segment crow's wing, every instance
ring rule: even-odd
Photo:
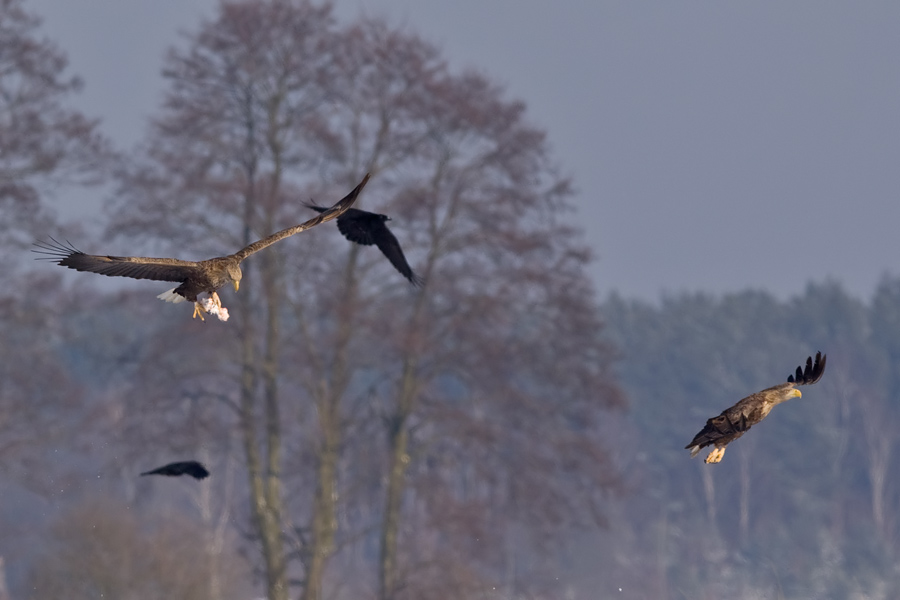
[[[399,272],[414,285],[419,286],[422,284],[422,280],[412,270],[406,259],[399,243],[396,238],[383,222],[379,222],[377,226],[372,228],[371,234],[376,245],[396,269]]]

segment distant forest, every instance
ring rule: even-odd
[[[601,337],[619,351],[614,366],[629,407],[610,411],[597,428],[598,442],[607,450],[618,475],[600,503],[597,525],[584,529],[564,526],[551,544],[506,549],[517,577],[545,590],[543,598],[566,592],[583,598],[594,589],[626,598],[894,598],[900,591],[897,571],[899,482],[897,477],[898,421],[896,360],[900,360],[900,278],[884,279],[869,303],[853,297],[833,283],[810,284],[804,294],[783,302],[760,290],[717,296],[697,293],[669,296],[657,304],[611,296],[599,306],[605,322]],[[42,398],[55,408],[20,414],[23,442],[30,451],[5,469],[20,484],[5,484],[1,546],[18,584],[27,572],[53,572],[61,558],[83,548],[94,518],[120,531],[102,544],[125,544],[124,551],[200,552],[195,545],[207,527],[197,511],[217,504],[186,485],[166,491],[136,478],[137,472],[171,456],[210,456],[202,404],[188,395],[163,410],[152,394],[129,387],[154,343],[152,331],[171,322],[170,306],[152,303],[146,290],[101,294],[67,289],[64,312],[51,307],[35,313],[53,316],[53,333],[34,338],[34,321],[4,323],[4,340],[21,339],[24,348],[40,343],[42,360],[57,361],[53,381],[33,383],[35,403]],[[730,446],[721,465],[706,465],[683,448],[708,418],[747,394],[778,383],[817,349],[829,354],[827,375],[797,399],[776,407],[768,418]],[[213,456],[214,477],[236,486],[233,467]],[[170,528],[172,520],[196,538],[180,539]],[[361,561],[378,555],[363,539]],[[492,535],[499,524],[483,523],[480,535]],[[167,451],[148,439],[167,437]],[[579,479],[579,472],[562,470],[560,477]],[[243,582],[252,581],[251,567],[244,567]],[[89,353],[79,340],[92,335]],[[138,420],[132,422],[127,413],[137,408]],[[249,542],[229,537],[236,548]],[[239,532],[242,509],[234,509]],[[30,274],[38,284],[44,275]]]
[[[898,458],[900,414],[900,279],[885,277],[869,302],[850,296],[836,283],[808,284],[805,293],[784,302],[761,290],[716,296],[701,293],[666,296],[657,304],[624,299],[614,294],[602,304],[606,335],[621,353],[617,372],[629,398],[629,411],[615,441],[617,463],[628,476],[628,491],[616,510],[603,559],[603,580],[615,582],[626,573],[636,598],[894,598],[900,596],[900,575],[896,569],[900,539]],[[683,448],[707,420],[742,397],[785,380],[793,369],[819,350],[828,354],[828,368],[821,382],[802,389],[803,397],[775,407],[769,417],[731,445],[720,465],[704,465],[705,450],[692,461]]]

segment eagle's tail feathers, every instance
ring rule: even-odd
[[[178,288],[176,287],[169,290],[158,295],[157,298],[167,302],[178,303],[185,301],[184,297],[174,292]]]

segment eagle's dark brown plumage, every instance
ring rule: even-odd
[[[385,224],[391,218],[386,215],[374,213],[354,208],[351,208],[337,218],[337,225],[340,232],[347,240],[362,245],[376,245],[395,268],[401,274],[415,286],[422,286],[422,278],[415,274],[408,263],[397,239]],[[306,204],[309,208],[321,212],[328,209],[312,204]]]
[[[69,245],[63,245],[56,241],[35,243],[41,249],[35,251],[62,266],[77,270],[98,273],[103,275],[176,282],[181,284],[170,291],[160,295],[161,299],[176,302],[187,300],[195,303],[194,316],[201,315],[205,310],[198,301],[198,294],[207,293],[221,307],[216,290],[228,283],[232,283],[237,292],[242,275],[240,264],[246,258],[278,241],[340,216],[350,208],[369,179],[368,173],[357,187],[336,204],[315,217],[299,225],[285,229],[253,243],[231,255],[196,262],[169,258],[132,257],[92,255],[86,254]]]
[[[764,419],[775,405],[795,397],[801,397],[801,392],[794,386],[814,384],[823,376],[827,357],[817,351],[814,364],[812,357],[807,358],[805,370],[798,366],[795,375],[789,376],[787,382],[758,392],[741,400],[736,404],[722,412],[719,416],[709,419],[704,427],[685,448],[691,450],[691,457],[696,456],[702,448],[711,445],[715,446],[705,460],[706,463],[717,463],[721,461],[727,445],[741,436],[752,426]]]
[[[189,475],[194,478],[200,480],[209,476],[209,471],[200,463],[196,461],[184,461],[171,463],[153,470],[141,473],[141,476],[154,475],[174,476]]]

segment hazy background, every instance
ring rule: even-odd
[[[766,289],[783,298],[801,291],[808,280],[835,279],[855,294],[867,299],[884,273],[897,273],[900,172],[900,73],[895,62],[900,53],[900,4],[816,1],[731,3],[683,2],[590,2],[548,3],[535,0],[460,1],[439,5],[402,0],[336,1],[337,16],[380,15],[438,45],[456,68],[477,68],[507,86],[509,97],[526,102],[532,123],[547,130],[558,164],[576,183],[579,220],[599,259],[590,270],[602,294],[612,290],[641,299],[658,299],[660,293],[686,290],[733,291],[749,287]],[[73,105],[103,120],[102,130],[125,149],[140,139],[148,117],[159,104],[162,81],[159,73],[165,50],[215,11],[216,1],[33,0],[30,7],[45,18],[43,31],[70,55],[71,72],[83,76],[86,86]]]
[[[234,321],[201,323],[184,310],[152,299],[164,287],[72,272],[22,257],[32,269],[9,269],[0,308],[0,551],[12,599],[67,600],[102,596],[240,600],[281,589],[288,575],[313,599],[318,576],[329,598],[690,598],[900,599],[900,277],[893,265],[896,179],[897,12],[892,5],[781,4],[597,4],[550,9],[536,3],[454,4],[452,10],[414,4],[342,2],[334,26],[308,6],[249,0],[214,26],[200,23],[218,12],[213,1],[67,2],[21,0],[47,18],[39,33],[60,47],[87,85],[74,107],[100,120],[129,163],[108,185],[122,191],[101,215],[105,191],[61,190],[57,206],[77,225],[63,233],[84,250],[116,253],[134,241],[159,245],[161,256],[237,247],[245,230],[298,222],[299,198],[333,195],[359,130],[371,151],[386,92],[412,89],[387,101],[407,126],[432,132],[411,148],[389,137],[402,159],[366,189],[365,205],[394,215],[393,227],[417,271],[430,256],[428,285],[414,289],[373,249],[352,248],[329,226],[261,254],[239,294],[224,293]],[[184,60],[162,59],[181,32],[239,33],[240,42],[207,64],[256,65],[257,49],[317,43],[331,78],[292,97],[318,90],[341,102],[316,106],[316,116],[335,116],[327,151],[281,180],[278,144],[250,155],[248,115],[263,115],[280,90],[248,68],[254,94],[232,114],[215,100],[246,89],[217,66],[187,72]],[[99,146],[86,137],[53,137],[39,117],[54,117],[36,95],[5,114],[0,180],[26,184],[5,192],[0,247],[15,249],[58,230],[29,194],[73,170],[89,174]],[[732,446],[718,468],[690,458],[684,447],[707,419],[746,394],[781,381],[817,349],[829,356],[826,375]],[[538,184],[556,179],[539,159],[546,150],[511,113],[514,100],[527,104],[529,122],[549,136],[553,159],[576,182],[578,210],[563,217],[582,226],[598,257],[590,272],[603,296],[598,303],[584,277],[579,245],[549,213],[554,203],[515,202],[516,194],[496,193],[496,177],[528,164],[539,176],[508,183],[527,199]],[[385,15],[391,26],[435,43],[456,69],[476,68],[507,87],[507,104],[475,79],[422,69],[424,49],[362,22],[358,15]],[[201,459],[214,475],[203,483],[137,477],[143,471],[184,457]],[[65,161],[22,178],[6,164],[49,151],[69,139]],[[272,128],[300,156],[329,138],[295,121],[292,129]],[[425,194],[418,178],[458,151],[454,177]],[[162,64],[182,75],[167,80],[169,109],[162,109]],[[459,202],[453,218],[435,232],[433,215]],[[241,172],[209,169],[209,149]],[[245,198],[254,212],[238,222],[235,197]],[[15,64],[0,83],[32,72]],[[502,113],[486,127],[483,106]],[[262,449],[271,450],[269,468],[258,468]],[[167,124],[145,133],[151,114]],[[250,485],[252,473],[265,473],[266,486]],[[289,73],[311,80],[298,61]],[[258,185],[257,171],[278,185]],[[425,83],[406,86],[409,72]]]

